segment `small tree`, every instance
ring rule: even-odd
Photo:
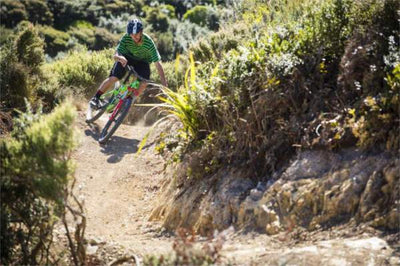
[[[26,265],[51,264],[50,257],[50,251],[52,244],[52,232],[55,223],[64,211],[64,195],[68,180],[72,175],[74,167],[71,161],[71,153],[75,145],[73,122],[76,115],[72,104],[68,103],[55,109],[53,113],[45,116],[35,115],[30,112],[22,115],[16,122],[12,137],[0,142],[1,183],[1,260],[3,264]]]
[[[44,61],[44,51],[43,49],[44,45],[44,41],[40,38],[36,29],[32,24],[27,22],[23,22],[17,27],[21,30],[16,39],[14,44],[14,48],[17,53],[17,60],[31,69],[31,72],[38,73],[39,67]]]

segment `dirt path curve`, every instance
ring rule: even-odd
[[[84,121],[84,114],[80,112],[78,120],[78,127],[81,132],[80,145],[73,156],[77,165],[75,174],[77,182],[76,184],[77,194],[84,200],[87,216],[86,238],[95,242],[101,242],[109,244],[117,244],[137,255],[142,256],[148,254],[171,252],[173,239],[161,236],[158,225],[147,221],[155,198],[155,194],[158,190],[163,166],[163,160],[145,149],[138,155],[136,154],[140,141],[148,131],[149,127],[121,125],[115,134],[106,145],[100,145],[97,141],[99,129],[105,122],[106,116],[91,126],[87,125]]]

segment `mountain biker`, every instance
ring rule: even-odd
[[[145,79],[150,79],[150,63],[154,62],[163,86],[168,86],[161,63],[161,58],[157,49],[152,39],[147,34],[143,33],[143,25],[140,19],[133,19],[128,22],[126,32],[122,37],[117,45],[114,57],[115,62],[110,72],[109,77],[102,82],[93,98],[91,99],[90,104],[94,108],[99,109],[101,104],[100,96],[104,93],[116,82],[120,80],[126,73],[126,64],[133,66],[138,74]],[[137,96],[141,94],[147,86],[147,82],[141,81],[138,91]]]

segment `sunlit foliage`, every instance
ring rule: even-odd
[[[54,225],[64,208],[63,198],[67,183],[73,172],[73,165],[71,161],[71,153],[75,145],[75,137],[73,124],[75,113],[73,106],[69,103],[56,108],[52,114],[45,116],[34,114],[28,108],[28,112],[15,121],[16,124],[11,138],[0,142],[1,162],[1,250],[1,263],[19,265],[34,265],[55,263],[50,251],[53,244],[52,233]]]

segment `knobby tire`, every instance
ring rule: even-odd
[[[107,99],[107,103],[103,105],[100,109],[96,110],[94,110],[92,109],[92,113],[95,112],[95,115],[90,119],[86,119],[87,124],[88,123],[91,123],[95,121],[101,117],[106,110],[108,106],[113,100],[114,96],[113,96],[109,99]],[[90,102],[89,104],[89,108],[92,108],[90,105]]]
[[[98,140],[100,144],[103,144],[107,142],[117,129],[125,118],[128,113],[132,103],[132,99],[131,98],[127,98],[123,103],[117,112],[113,120],[108,120],[101,133],[99,140]],[[111,128],[110,130],[108,129]]]

